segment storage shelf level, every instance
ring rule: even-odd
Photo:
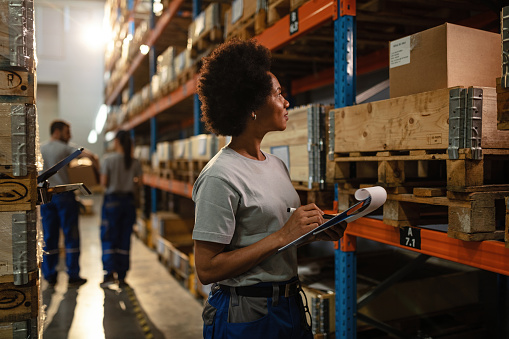
[[[143,176],[143,184],[151,187],[159,189],[164,191],[173,193],[188,198],[192,198],[192,193],[193,185],[189,183],[180,181],[162,178],[156,175],[144,173]]]
[[[509,248],[505,248],[505,243],[501,241],[493,241],[489,240],[478,242],[465,241],[448,237],[447,233],[439,231],[423,228],[414,228],[420,232],[420,249],[402,245],[400,239],[401,236],[399,228],[384,224],[382,221],[370,218],[361,218],[350,224],[341,243],[341,249],[346,252],[355,250],[355,237],[360,237],[371,240],[409,250],[444,259],[504,275],[509,275]]]

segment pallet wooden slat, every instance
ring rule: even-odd
[[[336,153],[359,152],[416,150],[427,149],[447,149],[449,145],[449,89],[438,90],[342,108],[334,110],[335,125],[335,142],[334,149]],[[509,132],[497,130],[496,110],[497,91],[493,88],[483,87],[482,116],[482,149],[500,149],[509,148]]]

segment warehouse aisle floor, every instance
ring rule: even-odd
[[[80,261],[82,277],[88,279],[87,283],[77,288],[68,288],[65,267],[60,259],[58,282],[55,288],[50,288],[43,279],[42,285],[43,303],[45,308],[46,318],[43,338],[48,339],[68,338],[72,339],[161,338],[193,339],[202,337],[202,322],[201,318],[202,304],[190,294],[188,290],[181,286],[158,261],[156,253],[146,247],[140,240],[133,236],[131,247],[131,267],[126,279],[130,287],[122,288],[115,284],[103,289],[99,285],[102,280],[101,247],[99,235],[101,195],[94,195],[94,214],[80,216],[81,252]]]

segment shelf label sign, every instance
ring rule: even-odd
[[[298,13],[298,8],[290,13],[290,35],[294,35],[293,34],[298,32],[299,28]]]
[[[421,249],[421,236],[420,231],[422,231],[418,228],[406,227],[400,227],[400,245],[407,247],[418,249]]]

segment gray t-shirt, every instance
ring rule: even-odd
[[[134,192],[135,186],[133,179],[135,177],[141,177],[142,173],[141,166],[137,159],[133,158],[130,168],[126,171],[124,161],[124,154],[114,152],[104,155],[101,161],[100,173],[108,176],[108,185],[104,194],[119,193],[130,193]]]
[[[283,162],[273,155],[264,153],[266,158],[263,162],[247,158],[225,146],[207,164],[194,184],[192,197],[196,205],[193,239],[227,244],[225,251],[230,251],[248,246],[268,236],[281,228],[290,216],[286,208],[300,206],[300,199],[291,182],[289,174]],[[231,286],[245,286],[263,282],[285,281],[297,275],[297,251],[293,247],[288,250],[272,256],[246,272],[234,278],[224,280],[219,283]]]
[[[43,171],[45,171],[53,166],[57,163],[73,153],[79,148],[71,144],[70,145],[58,140],[51,140],[42,144],[40,148],[41,153],[43,160]],[[65,166],[48,179],[51,186],[70,184],[69,179],[68,172],[68,168],[69,167]]]

